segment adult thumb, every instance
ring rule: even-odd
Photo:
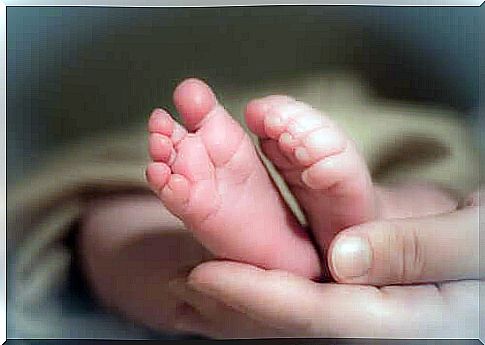
[[[377,285],[406,284],[480,278],[479,259],[479,212],[478,207],[469,207],[452,213],[426,217],[379,221],[363,224],[349,228],[339,233],[333,241],[328,251],[328,262],[331,273],[338,282],[347,283]]]

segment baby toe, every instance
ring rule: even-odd
[[[175,122],[168,112],[162,109],[158,108],[153,110],[150,116],[148,123],[148,131],[151,133],[156,133],[164,135],[170,137],[172,134]]]
[[[171,139],[170,139],[164,135],[157,133],[152,133],[149,137],[149,153],[152,160],[159,162],[170,163],[170,161],[174,159],[175,151]]]
[[[149,164],[146,170],[146,176],[149,186],[153,190],[158,196],[163,188],[164,188],[168,181],[171,173],[170,168],[166,164],[158,162],[154,162]]]
[[[310,133],[300,140],[301,145],[295,148],[294,153],[296,159],[301,165],[308,166],[313,164],[320,160],[329,156],[337,154],[345,150],[347,143],[347,139],[341,132],[334,128],[328,127],[322,127]]]
[[[287,156],[282,153],[277,142],[273,140],[267,139],[261,141],[261,147],[262,151],[275,166],[279,169],[290,169],[294,166],[293,162],[289,160]]]
[[[348,148],[342,152],[320,160],[303,171],[302,176],[302,180],[309,188],[317,190],[327,190],[331,188],[338,187],[339,183],[343,181],[356,181],[359,179],[352,177],[358,177],[361,173],[359,170],[360,162],[356,153],[352,150]],[[347,185],[351,185],[351,183],[347,183]]]
[[[182,216],[184,212],[190,196],[190,182],[185,176],[177,174],[173,174],[169,176],[164,187],[160,191],[160,198],[166,207],[173,213],[178,216]]]

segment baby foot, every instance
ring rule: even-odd
[[[185,124],[185,128],[174,121],[166,111],[159,109],[154,110],[149,121],[149,149],[153,162],[147,168],[147,178],[151,187],[170,211],[179,217],[205,247],[218,257],[241,261],[271,269],[282,269],[313,278],[320,274],[320,265],[318,255],[307,234],[298,224],[275,187],[249,138],[240,126],[217,101],[211,89],[200,80],[189,79],[179,84],[174,93],[174,103]]]
[[[353,142],[328,118],[306,104],[285,96],[270,96],[249,102],[246,111],[246,119],[248,126],[260,139],[262,150],[278,169],[299,202],[307,216],[317,241],[322,248],[327,248],[335,234],[344,228],[371,220],[374,216],[375,210],[374,191],[369,172],[364,160],[358,152]]]

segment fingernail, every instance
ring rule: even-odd
[[[335,244],[332,253],[332,262],[335,273],[340,278],[357,278],[366,275],[371,267],[372,259],[372,252],[369,244],[367,240],[360,237],[341,237]]]

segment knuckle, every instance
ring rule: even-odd
[[[389,232],[389,238],[391,261],[391,275],[396,281],[396,283],[411,283],[419,281],[423,276],[425,264],[425,258],[423,248],[418,234],[418,230],[414,227],[404,227],[396,223],[393,223]]]

